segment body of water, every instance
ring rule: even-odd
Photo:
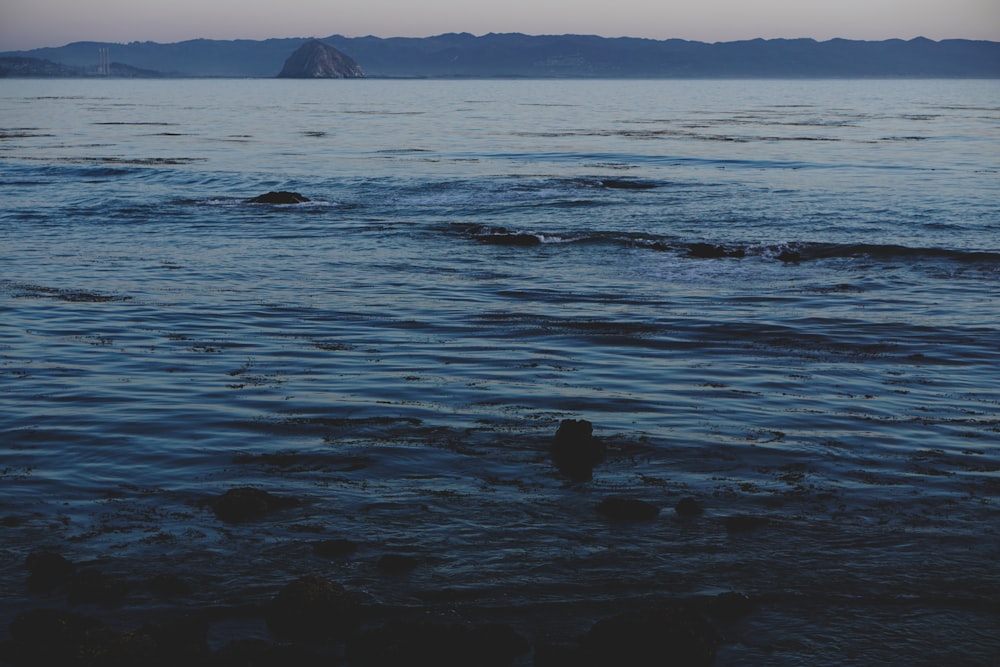
[[[696,601],[734,590],[755,601],[750,615],[727,629],[716,665],[996,664],[1000,643],[1000,89],[997,81],[562,81],[10,80],[0,83],[0,579],[3,624],[23,609],[66,605],[64,594],[28,592],[25,559],[34,550],[52,551],[137,584],[115,606],[78,604],[73,609],[127,624],[177,610],[261,602],[297,575],[321,573],[377,605],[464,621],[501,620],[532,640],[570,640],[599,618],[670,601]],[[589,481],[566,479],[551,463],[548,444],[562,419],[589,419],[608,453]],[[245,485],[300,502],[251,523],[226,524],[211,511],[212,498]],[[661,508],[657,519],[613,522],[594,509],[609,496],[637,499]],[[140,585],[165,572],[188,582],[190,591],[167,600]],[[311,201],[282,207],[247,202],[276,189],[299,192]],[[418,565],[406,575],[389,575],[376,566],[384,554],[406,554]],[[314,552],[314,541],[353,541],[356,553],[332,560]],[[684,519],[673,508],[688,497],[705,511]]]

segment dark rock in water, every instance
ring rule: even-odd
[[[627,665],[634,667],[673,665],[699,667],[712,665],[721,638],[710,622],[695,610],[679,606],[675,607],[629,612],[597,622],[584,637],[581,643],[581,657],[583,666]]]
[[[66,587],[75,573],[76,566],[71,562],[59,554],[48,552],[37,552],[29,555],[26,560],[26,566],[30,573],[28,584],[29,590],[33,592],[46,592]]]
[[[485,244],[496,245],[519,246],[535,246],[541,244],[541,239],[536,235],[525,233],[494,233],[490,234],[485,234],[477,237],[477,240]]]
[[[356,552],[358,547],[354,542],[344,539],[333,539],[314,542],[312,544],[313,551],[318,555],[330,558],[337,558],[349,555]]]
[[[575,667],[588,665],[587,661],[581,656],[581,649],[577,644],[561,643],[556,643],[541,639],[534,644],[534,658],[533,667]]]
[[[344,637],[357,627],[359,614],[357,601],[342,586],[323,577],[308,575],[296,580],[283,588],[270,604],[267,615],[267,622],[270,629],[280,635],[302,639],[320,639]]]
[[[659,513],[659,508],[642,500],[612,497],[604,499],[597,507],[597,511],[612,521],[643,521],[655,519]]]
[[[752,609],[753,605],[751,598],[744,594],[736,592],[728,592],[717,595],[712,601],[709,607],[709,612],[712,616],[720,621],[730,623],[734,622],[748,615]]]
[[[363,632],[348,643],[347,656],[349,663],[369,667],[396,667],[400,665],[432,665],[436,667],[501,666],[508,665],[518,656],[527,652],[531,645],[508,625],[470,626],[423,621],[397,621],[389,621],[384,626]]]
[[[695,499],[687,497],[680,500],[675,507],[675,511],[679,516],[686,517],[694,517],[699,516],[703,513],[703,509],[699,503]]]
[[[42,609],[20,613],[10,624],[11,641],[0,645],[0,663],[14,665],[112,667],[140,665],[154,667],[172,665],[206,665],[210,655],[207,642],[207,624],[186,619],[158,625],[149,625],[137,630],[126,631],[114,630],[91,618],[61,610]]]
[[[600,183],[602,187],[613,189],[629,189],[638,190],[653,189],[657,187],[655,183],[651,183],[647,181],[641,181],[621,179],[602,179]]]
[[[309,202],[310,200],[297,192],[281,191],[272,191],[248,200],[248,203],[273,204],[296,204]]]
[[[324,78],[329,79],[364,78],[365,74],[357,62],[339,50],[320,41],[314,39],[305,43],[287,59],[282,70],[278,75],[279,78]]]
[[[776,256],[778,260],[785,263],[798,263],[803,259],[800,252],[788,249],[784,249],[781,253]]]
[[[730,249],[724,246],[706,243],[695,243],[690,245],[686,256],[691,258],[710,259],[730,257],[737,258],[741,258],[745,256],[746,252],[742,248]]]
[[[176,575],[167,573],[163,573],[155,576],[147,582],[146,586],[148,590],[156,595],[164,597],[173,597],[189,595],[192,591],[192,587],[184,580]]]
[[[550,450],[553,462],[561,473],[577,481],[586,481],[592,479],[593,468],[604,460],[606,449],[604,443],[594,436],[591,422],[584,420],[575,420],[567,419],[562,421],[553,439]]]
[[[95,569],[86,569],[75,574],[67,585],[68,602],[72,604],[87,603],[94,603],[112,605],[120,603],[132,587],[131,583],[118,577],[107,574]]]
[[[385,554],[379,558],[377,565],[382,572],[389,574],[402,574],[410,572],[419,565],[419,559],[415,557],[403,554]]]
[[[252,639],[233,640],[217,652],[210,663],[212,667],[329,667],[340,663],[331,660],[331,656],[321,656],[310,652],[305,648],[289,645],[273,644],[264,640]]]
[[[723,522],[728,533],[736,533],[749,532],[768,525],[769,519],[765,517],[746,515],[735,515],[726,518]]]
[[[12,665],[71,665],[80,664],[79,659],[82,648],[90,635],[102,629],[102,624],[95,619],[66,611],[49,609],[38,609],[24,612],[16,616],[8,626],[12,640],[9,646],[4,646],[6,657]]]
[[[163,623],[147,625],[141,629],[154,639],[160,648],[161,665],[203,665],[210,654],[208,640],[209,624],[203,615],[196,614],[169,619]]]
[[[231,489],[212,501],[211,505],[216,515],[225,522],[236,523],[262,517],[272,511],[298,506],[299,502],[295,499],[279,497],[253,487],[241,487]]]

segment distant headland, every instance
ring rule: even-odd
[[[151,42],[112,43],[78,42],[59,47],[0,53],[0,76],[41,77],[111,76],[116,77],[274,77],[282,73],[284,65],[301,47],[314,42],[334,51],[311,49],[312,55],[320,53],[333,74],[310,78],[339,78],[353,66],[373,78],[1000,78],[1000,42],[964,40],[895,39],[882,41],[778,39],[710,43],[673,39],[608,38],[589,35],[548,35],[451,33],[422,38],[345,37],[336,35],[316,40],[296,38],[227,41],[202,39],[166,44]],[[337,60],[347,69],[339,69],[331,64]],[[331,57],[335,51],[347,60]]]

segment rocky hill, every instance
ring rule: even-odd
[[[364,78],[365,75],[358,63],[342,52],[318,40],[310,40],[297,49],[285,62],[282,71],[278,74],[278,78]]]
[[[589,35],[558,35],[490,34],[479,36],[463,33],[452,33],[422,38],[346,37],[335,35],[318,40],[360,63],[368,77],[712,78],[1000,78],[1000,42],[963,40],[896,39],[879,41],[780,39],[711,43],[672,39],[607,38]],[[312,40],[298,38],[259,40],[193,40],[169,44],[134,42],[123,44],[80,42],[60,47],[0,54],[6,56],[41,58],[72,67],[94,68],[100,49],[108,49],[116,61],[177,76],[275,77],[290,54]]]

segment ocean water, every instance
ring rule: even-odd
[[[128,626],[170,611],[261,602],[298,575],[319,572],[378,605],[459,619],[508,621],[529,638],[571,639],[598,618],[671,600],[698,600],[736,590],[756,601],[716,656],[718,665],[997,664],[1000,647],[1000,87],[997,81],[569,81],[5,80],[0,92],[0,625],[24,609],[66,604],[58,594],[29,594],[24,558],[42,548],[138,582],[169,572],[192,584],[190,594],[166,600],[137,586],[119,605],[78,608]],[[551,465],[547,446],[561,419],[588,419],[610,451],[589,482],[567,480]],[[213,497],[242,485],[300,499],[303,504],[246,524],[226,525],[207,506]],[[612,495],[644,500],[662,509],[655,521],[611,523],[594,509]],[[386,552],[416,556],[420,565],[406,576],[386,576],[375,564]],[[312,552],[313,540],[354,540],[358,553],[335,561]],[[270,190],[300,191],[310,202],[276,207],[246,201]],[[684,521],[673,510],[681,498],[695,498],[705,513]],[[726,530],[736,515],[767,520],[754,531]]]

